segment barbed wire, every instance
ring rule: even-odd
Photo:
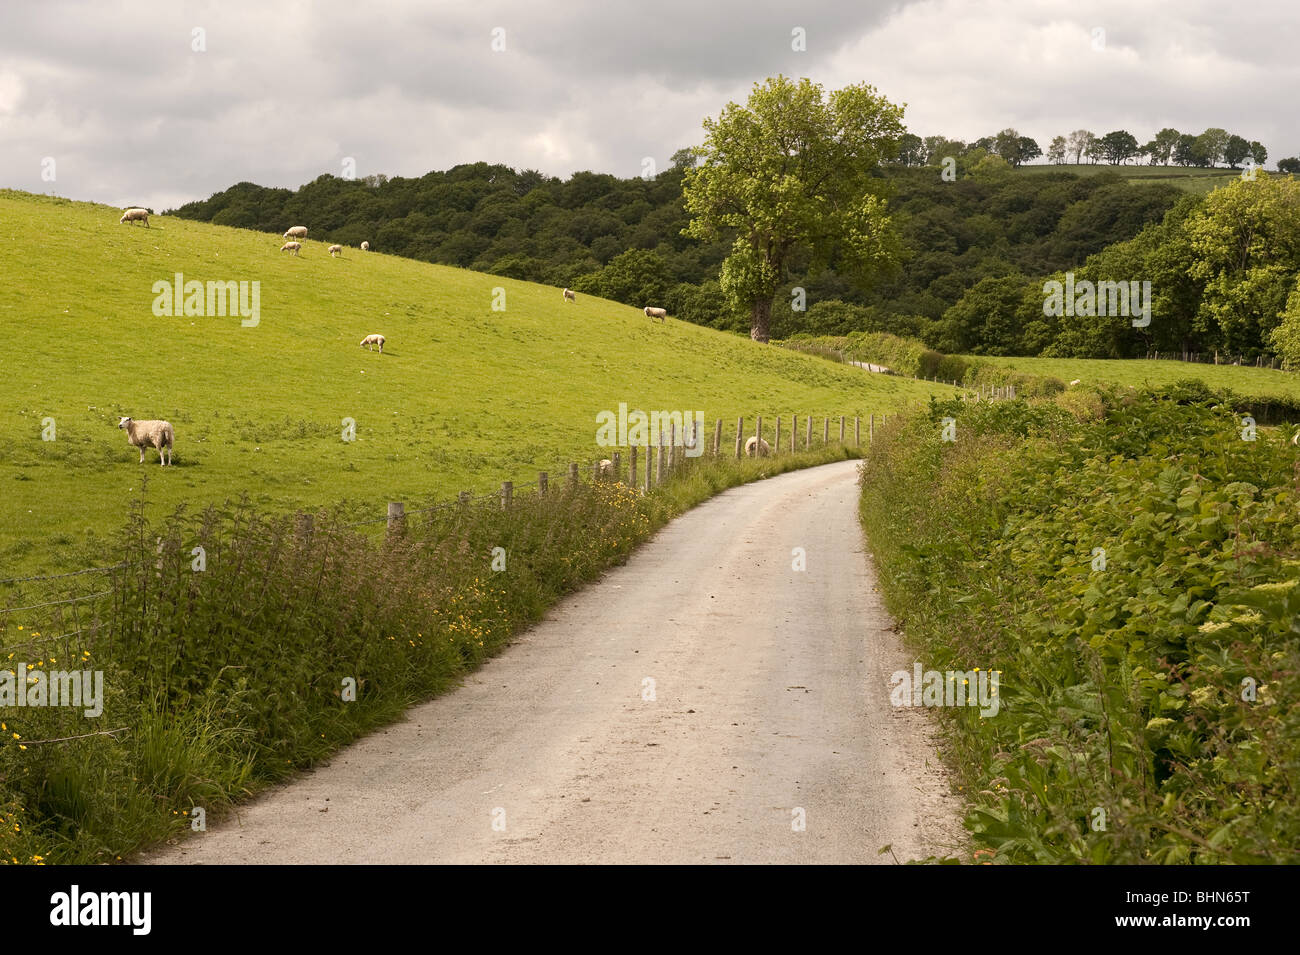
[[[77,596],[61,600],[50,601],[28,606],[8,608],[0,607],[0,613],[13,613],[78,602],[110,595],[114,592],[108,590],[90,594]]]
[[[121,727],[110,730],[98,731],[90,733],[61,738],[42,739],[34,740],[22,740],[19,744],[24,746],[31,745],[37,745],[75,740],[88,738],[96,736],[106,735],[113,736],[116,742],[116,734],[130,731],[130,727]]]
[[[43,575],[38,575],[0,579],[0,585],[33,581],[59,579],[93,573],[106,572],[127,567],[128,563],[124,562],[112,566],[86,569],[57,574]]]
[[[547,474],[547,487],[558,489],[572,484],[575,476],[579,485],[592,482],[599,459],[592,459],[589,463],[567,461],[548,469],[538,469],[539,478],[529,481],[511,482],[512,492],[530,494],[535,489],[540,493],[542,485],[541,473]],[[343,530],[389,523],[393,520],[461,507],[467,504],[503,500],[503,488],[476,494],[465,492],[468,496],[404,511],[401,518],[382,517],[332,526]],[[147,561],[124,561],[116,564],[55,574],[0,578],[0,585],[56,580],[96,573],[104,573],[148,564]],[[110,595],[113,591],[101,591],[95,593],[19,607],[8,608],[0,607],[0,614],[15,613],[74,603]],[[645,451],[644,458],[638,453],[638,467],[646,469],[646,473],[654,466],[649,463],[656,449],[663,451],[673,446],[664,432],[664,443],[660,444],[649,441],[644,445],[627,445],[629,450]],[[59,639],[84,632],[84,628],[67,634],[10,646],[22,646]],[[708,425],[700,429],[698,444],[711,446],[707,438]],[[620,463],[620,474],[629,471],[631,457],[627,454]],[[695,448],[684,441],[675,447]],[[680,436],[683,440],[688,433],[684,428]],[[578,463],[576,471],[570,467]]]
[[[12,650],[17,648],[50,642],[57,640],[73,637],[86,632],[98,629],[94,627],[84,627],[74,631],[49,637],[44,637],[34,640],[26,641],[22,643],[6,643],[0,642],[0,649],[7,650]]]

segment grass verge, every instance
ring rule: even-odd
[[[380,539],[345,524],[348,515],[338,509],[305,516],[266,516],[246,502],[148,521],[144,492],[105,562],[123,565],[95,579],[73,578],[9,595],[34,605],[105,587],[104,597],[45,607],[26,624],[12,621],[0,632],[0,652],[15,679],[62,669],[103,673],[102,715],[87,717],[82,708],[0,706],[0,859],[8,863],[96,863],[117,860],[190,827],[197,806],[209,823],[260,789],[311,765],[364,734],[397,718],[408,706],[443,692],[545,612],[558,598],[622,561],[669,520],[727,488],[790,470],[854,457],[852,448],[829,447],[763,459],[687,459],[668,481],[645,496],[615,482],[553,485],[548,494],[516,494],[508,511],[492,498],[409,516],[405,528]]]
[[[987,861],[1048,863],[1249,863],[1300,862],[1300,537],[1295,518],[1300,481],[1290,435],[1251,431],[1225,402],[1196,392],[1095,392],[1083,402],[1074,389],[1054,402],[932,402],[928,413],[894,420],[875,441],[863,465],[862,521],[876,558],[885,599],[926,669],[966,671],[984,667],[1000,673],[1000,709],[986,719],[970,708],[942,709],[954,768],[972,805],[966,821]],[[955,419],[956,441],[944,441],[943,418]]]

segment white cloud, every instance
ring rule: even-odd
[[[1163,125],[1196,132],[1213,124],[1265,142],[1274,158],[1300,153],[1300,136],[1291,124],[1298,14],[1285,2],[1252,5],[1249,16],[1207,0],[1074,3],[1061,0],[936,0],[867,3],[664,0],[650,5],[571,0],[556,6],[488,1],[475,6],[400,0],[378,6],[343,0],[97,3],[86,0],[48,0],[41,4],[0,6],[0,185],[112,202],[172,206],[246,180],[289,188],[339,170],[343,156],[356,157],[359,172],[414,176],[463,162],[498,162],[563,176],[583,168],[632,177],[650,155],[662,170],[673,150],[701,140],[701,121],[769,75],[810,76],[829,88],[866,80],[894,102],[907,102],[910,129],[971,139],[1011,126],[1045,143],[1072,128],[1128,129],[1143,141]],[[40,181],[40,159],[58,158],[58,183]],[[794,26],[807,30],[807,52],[789,49]],[[491,30],[506,29],[507,52],[491,52]],[[191,50],[193,28],[206,30],[207,53]],[[1105,29],[1105,49],[1091,48],[1096,27]]]

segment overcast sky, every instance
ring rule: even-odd
[[[1213,0],[926,0],[922,2],[711,0],[558,0],[530,3],[324,0],[4,0],[0,10],[0,186],[115,204],[170,208],[244,180],[292,188],[354,160],[356,174],[417,175],[469,161],[498,162],[560,176],[587,169],[633,177],[651,156],[662,170],[675,149],[702,141],[701,121],[770,75],[807,76],[829,88],[865,81],[905,108],[910,131],[971,140],[1011,125],[1046,147],[1052,136],[1076,129],[1127,129],[1144,142],[1163,125],[1194,133],[1216,125],[1266,145],[1270,161],[1300,154],[1295,92],[1300,86],[1300,6],[1289,0],[1234,4]],[[806,51],[793,50],[796,27],[805,31]]]

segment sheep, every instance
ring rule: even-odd
[[[570,288],[563,288],[563,301],[573,301],[576,305],[576,295]]]
[[[370,246],[368,241],[363,241],[360,246],[362,251],[369,251]]]
[[[153,447],[159,450],[160,457],[160,467],[172,463],[172,450],[174,442],[174,428],[169,422],[161,420],[134,421],[130,416],[121,418],[118,428],[126,431],[129,444],[140,449],[140,464],[144,463],[145,447]]]
[[[149,228],[148,213],[147,209],[133,207],[125,210],[124,214],[119,221],[119,224],[138,221],[143,221],[146,227]]]
[[[1069,382],[1069,386],[1071,387],[1079,385],[1081,383],[1081,379],[1075,379]]]
[[[745,443],[745,455],[750,457],[754,456],[755,447],[758,446],[758,452],[759,456],[770,456],[771,450],[769,443],[762,439],[757,438],[757,436],[750,436]]]
[[[280,248],[280,252],[289,251],[296,256],[300,254],[301,244],[295,241],[288,241]]]
[[[651,319],[658,318],[662,321],[666,322],[667,309],[647,306],[644,310],[645,315]]]
[[[328,253],[332,256],[337,256],[341,254],[343,246],[335,244],[328,247]]]
[[[294,239],[305,238],[308,232],[307,226],[294,226],[289,229],[283,234],[283,238],[288,239]]]
[[[365,337],[359,344],[369,350],[373,350],[372,346],[377,345],[379,353],[382,354],[385,341],[384,335],[379,334],[372,334]]]
[[[614,468],[612,460],[608,459],[601,459],[598,465],[598,475],[601,480],[609,480],[613,475]]]

